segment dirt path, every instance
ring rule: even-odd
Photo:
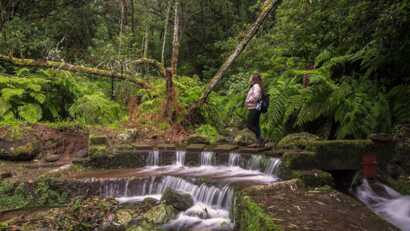
[[[346,231],[350,230],[361,231],[379,231],[398,230],[378,217],[362,204],[351,197],[336,191],[310,191],[295,183],[282,182],[284,183],[279,183],[274,186],[259,186],[246,190],[246,193],[269,213],[275,223],[281,225],[286,231],[291,230],[299,231],[303,230],[326,231],[330,230],[335,231]]]

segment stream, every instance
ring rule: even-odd
[[[156,200],[160,200],[162,193],[168,188],[190,194],[194,201],[194,205],[187,210],[179,213],[177,218],[164,225],[164,229],[169,230],[233,230],[234,226],[231,212],[234,201],[234,186],[245,187],[249,185],[268,184],[279,180],[277,175],[281,161],[277,158],[264,157],[260,155],[253,155],[249,158],[245,159],[238,153],[230,153],[228,161],[222,164],[216,164],[215,152],[202,152],[197,154],[200,155],[199,166],[185,166],[185,151],[176,151],[174,164],[168,165],[160,165],[160,151],[151,151],[148,155],[146,166],[142,168],[135,169],[137,174],[145,176],[145,180],[137,184],[131,180],[116,180],[115,178],[101,179],[89,179],[92,181],[101,181],[100,187],[101,196],[106,197],[114,197],[121,203],[137,203],[142,201],[147,198],[152,198]]]
[[[365,204],[374,212],[387,221],[392,224],[404,231],[410,231],[410,196],[404,196],[397,192],[391,188],[379,182],[374,182],[370,183],[367,179],[364,179],[361,185],[357,187],[354,192],[357,198]]]

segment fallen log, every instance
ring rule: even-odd
[[[128,74],[122,74],[110,71],[110,70],[94,68],[92,67],[87,67],[80,65],[75,65],[63,62],[50,61],[46,60],[25,59],[17,58],[0,54],[0,61],[8,62],[16,66],[30,67],[47,68],[52,68],[64,70],[72,72],[89,74],[93,75],[102,76],[108,77],[121,80],[126,80],[132,82],[138,86],[145,88],[149,88],[149,84],[144,81],[133,76]]]
[[[198,115],[197,110],[206,102],[210,93],[214,90],[216,86],[222,78],[227,70],[231,67],[234,62],[247,46],[252,39],[256,34],[261,26],[275,6],[281,1],[279,0],[266,0],[259,15],[256,20],[251,26],[248,30],[245,36],[237,45],[235,49],[225,62],[219,69],[212,79],[211,79],[202,95],[199,100],[190,107],[187,120],[185,121],[192,121],[192,119],[196,120],[199,118],[192,118]]]

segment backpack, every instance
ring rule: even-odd
[[[257,110],[258,110],[262,113],[266,113],[268,111],[269,103],[269,95],[267,94],[263,94],[257,105]]]

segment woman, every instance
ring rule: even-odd
[[[257,144],[251,146],[257,146],[262,145],[262,141],[259,121],[260,119],[261,112],[258,107],[258,103],[261,99],[264,93],[261,76],[258,74],[253,74],[250,78],[249,82],[250,84],[250,88],[247,95],[245,102],[245,106],[247,107],[248,111],[247,127],[256,134]]]

